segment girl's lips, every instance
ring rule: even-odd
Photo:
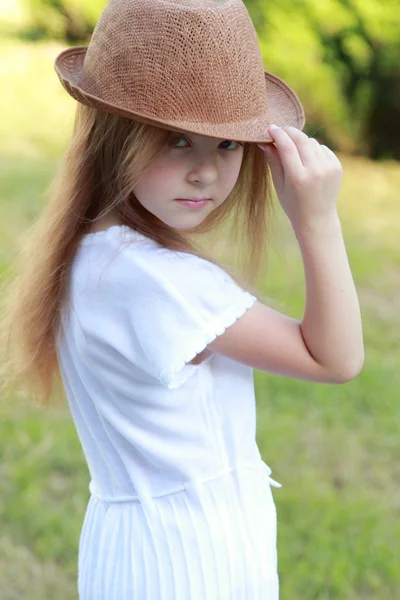
[[[182,199],[176,199],[177,202],[186,207],[191,208],[198,209],[203,207],[207,205],[207,203],[211,201],[211,199],[196,200]]]

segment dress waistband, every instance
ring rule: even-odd
[[[265,468],[267,472],[267,476],[271,486],[279,488],[282,487],[282,484],[281,484],[270,477],[270,475],[272,472],[271,468],[263,461],[262,461]]]
[[[150,495],[146,493],[147,499],[154,499],[167,496],[187,490],[194,485],[197,489],[203,484],[216,479],[226,474],[234,472],[238,470],[259,467],[259,463],[242,463],[236,466],[224,469],[212,476],[204,479],[196,478],[191,479],[185,484],[157,494]],[[141,502],[144,497],[140,494],[136,495],[106,496],[99,493],[98,492],[92,479],[89,485],[89,490],[92,496],[101,502],[108,503],[116,503]],[[276,487],[282,487],[282,485],[270,477],[272,470],[264,461],[261,461],[261,465],[267,471],[267,478],[271,486]]]

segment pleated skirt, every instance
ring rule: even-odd
[[[224,474],[203,485],[201,499],[185,490],[153,499],[156,518],[150,518],[140,502],[108,503],[92,495],[89,500],[80,538],[78,566],[78,588],[80,600],[279,600],[279,582],[277,568],[277,514],[271,489],[266,477],[260,476],[260,470],[243,473],[239,494],[233,473]]]

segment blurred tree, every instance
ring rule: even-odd
[[[107,2],[107,0],[20,0],[29,17],[30,25],[30,36],[36,39],[46,37],[64,40],[71,44],[82,43],[87,43],[98,18]]]
[[[249,12],[257,15],[259,36],[266,68],[288,80],[302,99],[306,109],[307,119],[306,131],[338,150],[360,152],[375,158],[400,158],[400,3],[396,0],[323,0],[270,0],[266,3],[260,0],[247,0]],[[259,19],[260,12],[265,16],[263,20]]]
[[[349,105],[351,118],[358,121],[358,141],[372,158],[386,157],[400,159],[400,77],[400,5],[398,0],[386,0],[382,2],[374,0],[338,0],[334,3],[347,11],[351,18],[348,26],[340,29],[330,26],[331,21],[325,15],[317,12],[327,7],[329,2],[317,3],[313,0],[307,0],[308,15],[316,30],[325,49],[325,57],[332,62],[340,62],[347,70],[343,72],[342,85],[344,95]],[[357,133],[353,126],[354,135]]]

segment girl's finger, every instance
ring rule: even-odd
[[[321,147],[318,141],[314,138],[309,138],[310,142],[313,146],[316,151],[320,150],[321,148]]]
[[[275,143],[285,172],[292,175],[298,174],[303,169],[303,165],[296,145],[289,135],[282,128],[275,126],[269,126],[268,131]]]
[[[331,161],[340,162],[338,158],[334,152],[329,148],[325,145],[321,145],[321,149],[323,150],[325,154]]]
[[[294,142],[296,146],[300,156],[300,158],[304,167],[309,167],[315,164],[316,152],[317,146],[319,146],[318,142],[312,138],[309,138],[305,133],[298,129],[294,127],[290,126],[286,126],[284,129]]]
[[[326,155],[320,143],[314,138],[310,138],[310,143],[312,143],[312,145],[314,152],[315,159],[320,161],[326,159]]]

